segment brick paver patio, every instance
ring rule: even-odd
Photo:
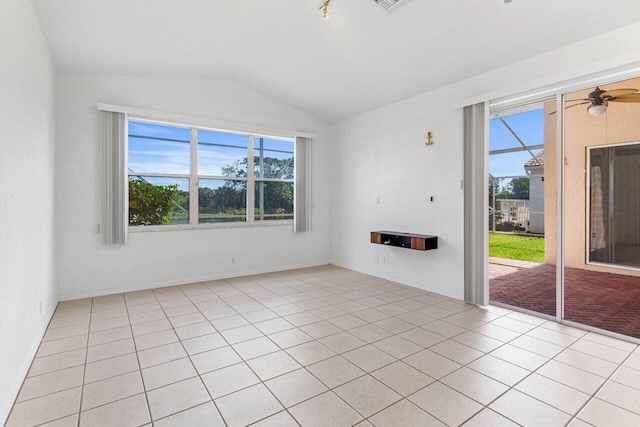
[[[565,268],[565,319],[635,337],[640,338],[640,277],[590,271],[572,268]],[[555,316],[556,295],[555,282],[556,269],[554,265],[532,263],[498,258],[490,258],[489,266],[490,284],[490,300],[550,315]]]

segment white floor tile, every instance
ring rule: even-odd
[[[507,418],[526,427],[536,427],[561,426],[566,424],[572,417],[568,414],[563,412],[527,395],[512,389],[490,405],[490,409],[495,411]]]
[[[482,409],[481,405],[460,393],[438,382],[437,381],[407,398],[412,402],[447,425],[460,425],[473,416]]]
[[[450,298],[332,266],[319,267],[218,280],[59,303],[9,418],[7,426],[39,424],[54,427],[117,425],[150,427],[152,414],[155,426],[200,425],[312,426],[455,425],[462,423],[467,426],[566,425],[581,427],[592,425],[623,426],[640,424],[640,348],[635,344],[497,307],[478,308]]]

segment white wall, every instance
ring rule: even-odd
[[[3,0],[0,5],[0,280],[0,425],[4,424],[57,302],[57,291],[54,280],[53,237],[55,70],[30,1],[20,0]]]
[[[632,67],[640,67],[640,52],[636,46],[640,35],[640,24],[636,24],[502,68],[340,122],[331,126],[332,155],[335,159],[332,171],[331,262],[337,265],[397,281],[458,298],[463,298],[464,289],[463,218],[462,162],[463,106],[537,90],[571,80],[585,80],[592,74],[605,75]],[[439,235],[439,250],[423,252],[371,244],[368,232],[386,230]],[[428,131],[433,132],[435,144],[427,148],[424,143]],[[428,198],[435,195],[435,204],[428,204]],[[376,196],[380,196],[380,204],[376,204]]]
[[[338,265],[462,299],[463,263],[463,192],[461,185],[463,167],[462,136],[462,110],[452,108],[441,91],[435,91],[441,101],[435,102],[427,96],[422,96],[389,106],[342,122],[334,126],[332,136],[335,161],[333,170],[332,217],[332,263]],[[369,232],[378,230],[386,230],[437,235],[439,249],[425,252],[371,244]],[[429,147],[425,145],[427,131],[432,131],[435,143]],[[429,203],[429,196],[434,196],[434,204]],[[376,203],[378,195],[381,203]]]
[[[233,276],[323,264],[329,262],[329,203],[327,165],[328,151],[324,123],[298,110],[232,81],[219,79],[136,76],[78,75],[58,75],[58,114],[56,172],[56,229],[60,299],[69,299]],[[313,132],[320,136],[313,143],[313,205],[313,232],[294,234],[291,226],[285,226],[130,233],[128,245],[114,248],[102,246],[96,230],[99,210],[96,165],[96,103],[107,103],[195,117],[250,124],[265,127]],[[231,257],[237,260],[231,265]]]

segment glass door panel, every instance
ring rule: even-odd
[[[490,121],[489,144],[489,264],[490,301],[552,316],[556,316],[556,224],[555,220],[556,202],[556,184],[555,159],[557,131],[556,100],[552,99],[494,115]]]
[[[640,89],[640,78],[566,94],[563,98],[564,114],[564,242],[563,319],[614,332],[640,338],[640,242],[640,102],[627,101],[622,94],[627,89]]]

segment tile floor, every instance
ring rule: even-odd
[[[9,418],[7,426],[45,425],[50,426],[234,426],[470,426],[623,426],[640,425],[640,352],[636,345],[495,307],[481,309],[449,298],[332,266],[320,267],[64,302],[59,304]]]

